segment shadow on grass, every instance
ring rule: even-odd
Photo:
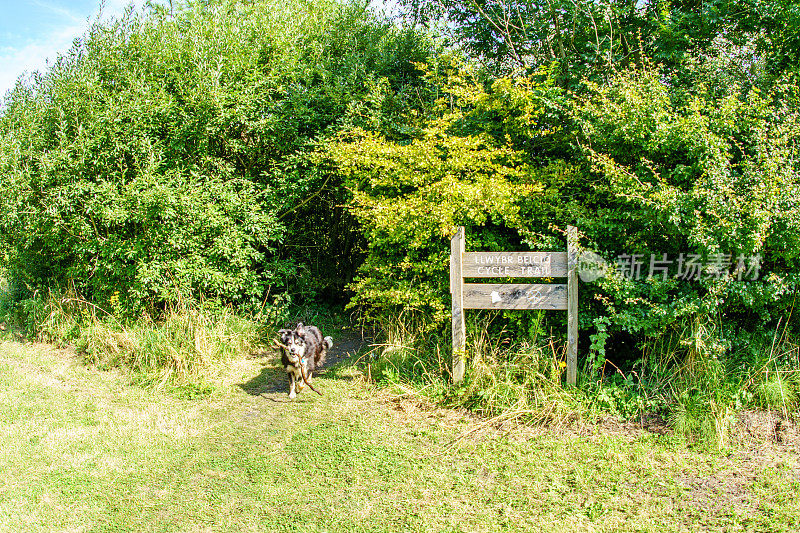
[[[270,365],[266,365],[261,370],[259,374],[246,382],[237,385],[245,392],[253,396],[260,396],[266,394],[273,394],[288,391],[286,373],[278,367]]]

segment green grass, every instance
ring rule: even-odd
[[[773,447],[768,462],[742,450],[730,450],[728,455],[697,452],[668,437],[613,431],[535,431],[523,427],[507,433],[477,426],[475,419],[447,410],[423,407],[414,399],[392,398],[365,385],[350,366],[333,370],[316,382],[324,397],[304,393],[294,402],[286,401],[285,387],[271,360],[241,359],[232,362],[209,396],[190,400],[155,389],[130,386],[124,374],[85,366],[69,353],[44,346],[2,342],[0,354],[0,531],[575,531],[796,530],[800,524],[798,447]],[[466,430],[480,429],[453,443]]]

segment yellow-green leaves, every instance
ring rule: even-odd
[[[533,105],[535,100],[531,87],[513,80],[497,80],[498,93],[489,95],[483,86],[462,72],[454,72],[446,85],[448,92],[439,101],[434,115],[426,118],[419,126],[420,135],[406,142],[393,142],[378,133],[355,129],[343,134],[325,147],[325,155],[336,170],[343,175],[352,195],[348,208],[357,217],[368,245],[369,255],[353,288],[357,291],[354,302],[378,309],[412,308],[435,315],[437,320],[446,319],[445,306],[448,239],[456,226],[505,228],[501,233],[512,234],[525,223],[520,216],[520,201],[541,191],[526,157],[506,136],[496,137],[475,129],[473,121],[482,113],[492,112],[501,115],[500,121],[529,122],[542,111]],[[511,98],[515,103],[506,108],[502,103]]]

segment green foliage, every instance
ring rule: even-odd
[[[765,97],[754,90],[742,97],[732,93],[721,100],[700,90],[695,94],[671,93],[656,69],[646,68],[622,74],[608,87],[594,86],[590,95],[576,100],[574,115],[580,130],[581,148],[591,166],[592,190],[587,191],[582,203],[570,206],[589,245],[613,259],[614,254],[638,255],[647,259],[667,254],[674,261],[683,255],[694,254],[706,265],[704,271],[677,280],[677,263],[666,276],[647,276],[648,264],[643,264],[640,282],[616,276],[606,276],[597,283],[613,322],[632,333],[661,334],[668,327],[681,327],[681,317],[699,317],[708,324],[724,316],[750,331],[778,318],[791,307],[800,247],[798,165],[794,146],[786,141],[800,128],[796,114],[787,114],[778,91]],[[716,335],[724,344],[732,339],[720,326]],[[758,271],[752,260],[760,257]]]
[[[325,147],[327,159],[344,178],[353,195],[349,210],[359,219],[369,252],[355,285],[353,303],[392,314],[421,312],[438,324],[447,320],[447,240],[456,225],[466,225],[469,249],[499,249],[525,245],[538,249],[559,249],[563,240],[550,226],[578,225],[584,244],[614,261],[616,255],[681,258],[693,255],[707,267],[692,277],[676,271],[677,263],[663,276],[648,276],[648,264],[640,264],[641,278],[607,275],[587,288],[598,297],[583,303],[584,324],[606,315],[609,329],[653,338],[671,329],[683,329],[683,319],[713,322],[724,312],[749,332],[781,315],[791,305],[799,246],[797,161],[793,139],[800,125],[783,98],[791,89],[779,86],[768,96],[754,89],[742,96],[734,89],[723,97],[699,87],[693,92],[670,89],[659,70],[648,65],[620,73],[609,85],[588,84],[588,94],[566,104],[551,80],[502,78],[483,86],[465,70],[446,72],[438,107],[420,121],[420,133],[409,141],[392,142],[381,134],[355,129]],[[570,149],[567,136],[558,126],[558,108],[567,110],[572,123],[564,121],[578,141],[571,165],[552,156]],[[732,347],[728,324],[715,330],[718,341]],[[606,342],[596,338],[594,353]]]
[[[754,85],[768,84],[788,71],[796,71],[800,42],[797,37],[800,20],[796,3],[792,1],[753,0],[713,0],[702,2],[668,2],[657,0],[622,2],[599,0],[588,2],[554,0],[401,0],[404,14],[411,23],[426,26],[460,47],[496,75],[521,70],[526,72],[554,64],[558,65],[556,78],[561,86],[578,90],[584,80],[604,81],[646,57],[652,58],[675,74],[681,75],[699,57],[726,64],[727,73]],[[691,84],[691,79],[684,79],[681,84]]]
[[[700,434],[724,446],[734,420],[733,413],[766,375],[758,372],[772,337],[763,333],[793,315],[800,247],[798,157],[792,138],[800,132],[793,87],[778,83],[769,93],[732,86],[722,92],[701,68],[692,74],[697,82],[693,88],[670,84],[663,70],[647,65],[620,74],[604,86],[589,84],[587,96],[575,98],[572,113],[578,131],[579,149],[587,162],[591,188],[568,209],[574,213],[587,245],[613,261],[622,254],[642,257],[641,276],[607,275],[588,287],[610,321],[608,349],[620,346],[618,338],[628,335],[644,350],[657,338],[674,339],[660,346],[670,360],[666,365],[643,359],[639,370],[655,381],[673,407],[673,422],[680,433]],[[679,258],[694,254],[705,267],[695,275],[681,276]],[[650,257],[661,258],[665,254],[674,261],[667,275],[648,275]],[[636,354],[616,351],[617,364],[637,360]],[[793,337],[798,332],[796,319],[785,326]]]
[[[313,292],[335,279],[340,287],[353,266],[340,260],[351,256],[359,241],[344,237],[325,247],[330,221],[340,220],[343,234],[350,234],[348,220],[334,207],[342,202],[340,189],[306,160],[317,140],[348,124],[385,120],[387,131],[399,125],[389,120],[404,88],[418,77],[410,61],[425,59],[429,41],[373,17],[362,5],[320,2],[215,2],[187,4],[173,18],[161,9],[92,27],[67,55],[60,57],[48,71],[19,84],[7,97],[0,119],[0,180],[5,194],[0,202],[0,242],[9,256],[9,277],[30,290],[70,287],[93,301],[108,303],[113,295],[133,311],[204,297],[256,309],[266,298],[287,290]],[[363,99],[379,81],[399,96],[385,100],[364,119]],[[333,273],[320,264],[319,257],[337,256],[344,272]],[[309,272],[327,275],[306,290],[296,280],[310,278]],[[310,251],[304,255],[286,247],[288,241]]]
[[[555,88],[551,77],[503,78],[480,84],[463,69],[437,73],[443,97],[420,123],[418,136],[398,143],[372,132],[353,129],[326,147],[326,156],[352,190],[351,210],[359,219],[369,252],[355,285],[353,303],[386,324],[392,316],[406,320],[421,315],[428,332],[438,324],[441,333],[448,318],[447,241],[455,225],[467,226],[468,249],[560,249],[564,238],[554,228],[578,225],[583,247],[599,252],[612,264],[621,254],[643,258],[639,277],[622,275],[612,267],[597,281],[583,283],[580,316],[583,331],[592,324],[582,388],[596,399],[594,405],[626,417],[671,404],[676,425],[725,444],[736,405],[751,404],[765,374],[751,371],[762,363],[769,339],[762,332],[792,315],[800,247],[798,159],[794,139],[800,131],[793,85],[778,83],[769,93],[734,86],[723,90],[711,71],[695,66],[685,70],[698,82],[693,88],[671,83],[662,70],[648,63],[619,73],[606,85],[587,83],[583,95],[566,94]],[[473,364],[469,371],[490,378],[473,382],[473,407],[498,405],[497,398],[528,397],[543,381],[520,384],[512,376],[526,350],[520,350],[488,365],[509,374],[502,378]],[[509,313],[492,326],[518,340],[539,330]],[[392,360],[391,380],[403,378],[403,367],[432,359],[426,352],[402,350]],[[667,275],[648,276],[649,257],[673,259]],[[677,271],[679,258],[691,255],[704,265],[694,276]],[[624,368],[623,384],[602,383],[615,366]],[[562,317],[552,313],[543,328],[562,332]],[[655,344],[667,351],[661,358],[643,357]],[[792,337],[797,334],[796,318],[785,326]]]
[[[437,328],[449,318],[447,299],[449,252],[447,241],[458,225],[466,226],[470,246],[507,247],[514,239],[512,230],[525,227],[519,211],[520,200],[539,192],[538,176],[542,171],[528,163],[524,153],[515,147],[514,141],[523,127],[533,125],[548,111],[540,105],[541,94],[553,90],[548,81],[499,79],[495,81],[489,91],[467,70],[450,70],[442,94],[429,116],[421,117],[417,126],[419,133],[410,140],[393,142],[384,135],[359,129],[350,130],[325,146],[325,159],[342,175],[353,196],[349,208],[359,222],[369,252],[351,289],[356,293],[350,304],[361,306],[368,317],[389,316],[398,314],[424,316],[429,328]],[[502,124],[500,132],[488,133],[498,122]],[[428,72],[429,80],[437,74]],[[469,231],[481,227],[485,231]]]

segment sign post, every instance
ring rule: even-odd
[[[450,273],[451,277],[452,311],[453,369],[453,381],[457,383],[463,380],[465,369],[464,355],[466,342],[463,297],[463,284],[462,259],[465,247],[464,238],[464,227],[459,227],[451,242],[451,264]]]
[[[577,247],[578,241],[577,232],[577,228],[572,226],[567,226],[567,254],[568,262],[567,285],[567,350],[566,354],[567,372],[567,384],[572,385],[576,385],[577,371],[578,322],[578,279],[577,275],[578,253]]]
[[[577,376],[578,310],[577,261],[577,227],[567,226],[567,252],[465,252],[464,227],[459,227],[451,240],[450,279],[452,300],[453,380],[455,384],[463,380],[465,368],[464,360],[466,343],[464,316],[464,309],[567,310],[567,384],[575,385]],[[536,278],[567,277],[567,284],[519,284],[463,283],[464,278]]]

